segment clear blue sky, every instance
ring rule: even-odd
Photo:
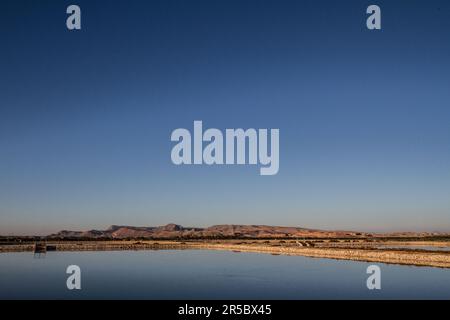
[[[158,225],[173,222],[188,226],[206,226],[221,223],[287,225],[329,229],[354,229],[374,231],[407,230],[450,231],[450,1],[321,1],[238,0],[82,1],[8,1],[0,3],[0,234],[45,234],[64,229],[106,228],[109,224]],[[170,158],[172,130],[183,127],[191,129],[194,120],[202,120],[205,127],[226,128],[280,128],[280,170],[277,176],[260,176],[256,166],[173,166]],[[75,2],[82,11],[82,31],[70,32],[65,27],[66,7]],[[368,31],[365,25],[367,6],[375,3],[382,8],[382,31]]]

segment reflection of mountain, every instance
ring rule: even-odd
[[[65,230],[49,236],[55,238],[109,238],[113,239],[132,238],[175,238],[179,237],[188,238],[231,238],[235,237],[252,238],[264,238],[269,237],[273,238],[290,237],[356,237],[360,236],[367,237],[371,234],[354,232],[338,231],[326,231],[292,227],[262,226],[264,225],[217,225],[206,228],[200,228],[184,227],[174,224],[169,224],[164,226],[153,227],[113,226],[103,231],[98,230],[82,231],[69,231]]]

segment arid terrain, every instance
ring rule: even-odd
[[[71,251],[156,250],[186,250],[190,249],[207,250],[227,250],[237,252],[256,252],[277,255],[297,255],[311,257],[398,264],[450,268],[450,235],[441,233],[400,233],[378,234],[348,231],[327,231],[290,227],[227,225],[214,226],[207,228],[187,228],[174,224],[159,227],[146,227],[112,226],[106,230],[74,231],[63,231],[44,237],[0,237],[0,252],[41,251]]]
[[[216,238],[220,239],[229,238],[255,239],[270,238],[369,238],[392,237],[428,237],[445,236],[449,234],[431,233],[418,233],[410,232],[382,234],[337,230],[330,231],[295,227],[289,227],[258,225],[215,225],[207,228],[189,227],[184,227],[173,223],[164,226],[148,227],[122,226],[114,225],[105,230],[73,231],[64,230],[48,236],[47,238],[54,239],[78,239],[82,238],[91,239],[170,239],[180,238],[187,239],[205,239]]]
[[[190,239],[219,238],[272,238],[295,237],[329,237],[360,236],[363,234],[343,231],[326,231],[293,227],[285,227],[254,225],[217,225],[205,228],[191,227],[185,227],[175,224],[169,224],[164,226],[150,227],[118,226],[114,225],[105,230],[73,231],[64,230],[49,236],[49,238],[60,239],[75,238],[79,238],[100,239],[98,238],[111,239],[142,238],[167,239],[179,238]]]

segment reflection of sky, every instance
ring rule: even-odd
[[[363,262],[310,258],[298,256],[274,256],[267,254],[244,253],[198,250],[163,250],[155,251],[77,252],[49,252],[44,259],[33,259],[31,253],[5,253],[0,255],[0,299],[7,299],[448,299],[450,286],[448,269],[379,264],[382,274],[382,290],[368,290],[366,284],[368,275],[366,271],[370,263]],[[66,290],[66,282],[68,275],[64,272],[69,264],[77,264],[81,269],[81,290]]]
[[[171,222],[200,226],[224,223],[294,225],[307,227],[376,230],[406,229],[450,230],[450,170],[449,86],[450,82],[449,3],[445,1],[377,1],[382,10],[382,31],[368,31],[365,27],[365,1],[207,1],[115,1],[113,6],[101,1],[78,1],[82,11],[83,31],[69,33],[65,28],[65,4],[51,1],[9,1],[0,13],[2,36],[0,87],[0,233],[47,233],[62,229],[106,228],[110,224],[155,225]],[[261,177],[257,166],[176,167],[170,163],[170,133],[179,126],[192,129],[193,120],[203,120],[204,128],[280,128],[280,172],[274,177]]]

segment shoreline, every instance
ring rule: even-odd
[[[63,252],[88,251],[167,250],[212,250],[261,253],[265,254],[298,256],[367,262],[374,262],[391,264],[445,268],[450,268],[450,251],[440,251],[409,249],[362,247],[339,247],[335,246],[315,247],[272,243],[252,241],[216,241],[212,242],[198,241],[119,241],[53,242],[49,241],[46,245],[49,251]],[[0,253],[29,252],[34,252],[34,244],[28,243],[26,244],[16,244],[0,245]],[[426,243],[427,246],[437,246],[436,244]]]

